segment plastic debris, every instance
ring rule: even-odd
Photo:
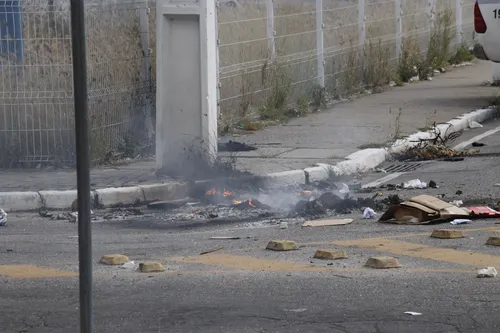
[[[5,226],[7,222],[7,213],[3,210],[5,209],[0,209],[0,226]]]
[[[404,314],[406,314],[414,316],[419,316],[423,314],[418,312],[406,311],[408,312],[404,312]]]
[[[406,189],[423,189],[427,188],[427,183],[423,182],[422,181],[418,179],[414,179],[403,183],[403,188]]]
[[[430,188],[437,188],[435,189],[439,188],[439,187],[435,181],[431,180],[428,185]]]
[[[371,208],[368,207],[364,209],[363,214],[363,218],[366,219],[374,219],[376,216],[376,212]]]
[[[470,145],[472,145],[472,147],[482,147],[486,145],[486,144],[479,142],[474,142]]]
[[[280,225],[280,229],[288,229],[288,223],[286,222],[280,222],[279,227]]]
[[[461,207],[463,205],[463,201],[461,200],[456,200],[452,201],[449,203],[457,207]]]
[[[469,123],[469,127],[472,129],[477,128],[481,128],[484,126],[479,123],[475,121],[471,121]]]
[[[136,265],[134,261],[129,261],[125,263],[121,266],[121,267],[125,269],[132,269],[136,267]]]
[[[78,222],[78,212],[72,212],[68,214],[68,218],[69,222],[74,223]]]
[[[344,183],[343,182],[340,186],[342,187],[337,191],[341,194],[346,194],[350,193],[350,190],[348,185]]]
[[[470,222],[472,222],[472,220],[468,219],[456,219],[452,221],[451,220],[450,224],[455,225],[466,224]]]
[[[497,270],[493,267],[487,267],[486,269],[482,269],[478,271],[478,273],[477,277],[480,278],[489,278],[496,277],[498,273],[497,274]]]

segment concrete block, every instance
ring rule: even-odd
[[[396,258],[384,256],[380,256],[382,257],[370,257],[366,263],[365,266],[367,267],[379,269],[381,269],[400,268],[401,266]]]
[[[103,255],[100,260],[101,265],[102,264],[109,265],[121,265],[129,261],[129,259],[127,256],[119,254],[110,254],[106,255]]]
[[[306,182],[306,176],[303,170],[293,170],[289,171],[280,172],[269,174],[266,176],[268,181],[273,183],[276,184],[305,184]]]
[[[500,237],[489,237],[486,243],[487,245],[500,246]]]
[[[6,212],[13,211],[30,211],[37,210],[42,207],[42,201],[39,193],[35,192],[0,192],[0,208],[4,209]]]
[[[348,257],[347,253],[345,251],[339,250],[317,250],[315,254],[314,253],[314,258],[318,259],[327,260],[347,259]]]
[[[336,173],[340,171],[335,169],[333,166],[328,165],[324,164],[326,165],[312,167],[304,169],[304,171],[307,175],[308,181],[311,182],[319,181],[328,179],[331,175],[332,173]]]
[[[461,230],[445,229],[435,229],[437,230],[433,230],[430,236],[430,237],[444,239],[451,239],[462,238],[464,237]]]
[[[145,201],[149,202],[159,200],[172,200],[185,198],[188,194],[188,186],[186,183],[176,182],[169,183],[162,184],[142,185],[138,187],[144,192],[143,193]]]
[[[109,207],[129,205],[137,204],[143,202],[144,202],[144,197],[143,192],[141,188],[137,186],[127,187],[109,188],[99,189],[95,190],[98,200],[99,205],[105,207]]]
[[[40,191],[39,193],[41,197],[44,207],[48,209],[67,209],[72,208],[73,203],[77,198],[77,190],[67,190],[65,191]],[[94,193],[91,193],[90,197],[93,204]]]
[[[294,241],[284,240],[272,240],[274,241],[270,241],[266,247],[266,249],[276,251],[284,251],[297,250],[297,245]]]
[[[144,263],[139,263],[139,271],[143,273],[150,273],[159,272],[163,272],[166,270],[165,269],[161,263],[155,262],[142,262]]]

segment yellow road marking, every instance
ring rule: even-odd
[[[356,247],[360,248],[373,249],[382,252],[387,252],[395,254],[446,262],[477,267],[490,266],[500,267],[500,256],[471,252],[467,252],[444,248],[436,247],[420,244],[411,243],[390,239],[359,239],[361,240],[339,241],[333,243],[339,246]]]
[[[22,278],[26,279],[37,278],[51,278],[70,277],[74,277],[78,276],[78,273],[63,271],[56,269],[45,267],[41,267],[33,265],[0,265],[0,275],[5,275],[12,278]]]
[[[367,238],[353,240],[353,242],[369,240],[381,240],[397,238],[408,238],[420,236],[426,236],[430,235],[432,231],[431,230],[427,232],[414,233],[408,234],[395,235]],[[500,227],[486,227],[484,228],[457,229],[465,233],[479,231],[483,231],[500,232]],[[300,243],[299,245],[311,246],[318,245],[336,244],[340,241],[326,241],[310,242]],[[352,242],[350,241],[344,241],[347,242]]]

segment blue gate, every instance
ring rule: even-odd
[[[4,58],[12,59],[13,56],[16,56],[18,61],[23,60],[23,28],[22,15],[21,0],[0,0],[0,58]]]

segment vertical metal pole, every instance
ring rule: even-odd
[[[395,0],[395,4],[396,26],[396,52],[397,62],[400,59],[402,50],[402,9],[401,0]]]
[[[316,34],[317,42],[316,40],[317,46],[317,71],[318,83],[321,87],[325,87],[325,80],[324,57],[324,32],[323,27],[324,29],[323,22],[323,0],[316,0]]]
[[[463,1],[461,0],[456,0],[456,39],[457,49],[463,42],[463,30],[462,15],[462,11]]]
[[[74,95],[77,171],[78,215],[79,255],[80,302],[80,333],[93,333],[92,295],[92,244],[90,214],[91,210],[90,193],[90,151],[87,84],[87,72],[85,43],[84,0],[71,0],[71,17],[72,41]]]
[[[274,0],[267,0],[266,4],[267,14],[267,26],[268,48],[271,61],[274,61],[276,57],[275,36],[274,13]]]

